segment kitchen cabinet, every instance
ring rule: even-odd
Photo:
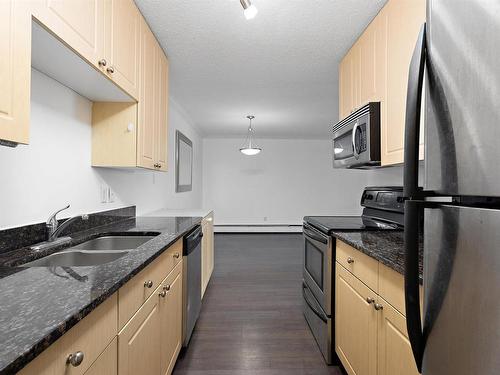
[[[401,164],[404,158],[404,129],[405,123],[407,86],[409,65],[421,25],[425,22],[425,0],[389,0],[341,61],[339,69],[339,120],[343,119],[360,107],[371,101],[381,101],[381,165]],[[423,159],[423,134],[420,143],[420,159]]]
[[[156,289],[118,334],[118,375],[129,375],[142,373],[153,374],[171,374],[181,347],[182,337],[182,260],[177,265]]]
[[[33,361],[20,371],[19,375],[71,375],[84,374],[89,370],[90,375],[94,370],[91,366],[96,359],[100,357],[116,336],[117,332],[117,295],[115,293],[59,339],[41,354]],[[78,366],[73,366],[67,363],[68,354],[79,352],[83,353],[83,360]],[[110,362],[112,357],[111,353],[107,352],[100,360],[99,368],[111,368],[114,366]],[[116,364],[116,356],[113,360]]]
[[[378,349],[378,374],[383,375],[417,375],[419,374],[415,364],[411,347],[407,334],[406,321],[405,317],[380,296],[377,301],[381,309],[377,311]]]
[[[349,375],[418,375],[407,333],[404,311],[404,280],[403,276],[375,260],[370,258],[374,262],[366,262],[365,255],[341,241],[337,241],[336,270],[336,351],[344,367]],[[361,267],[350,270],[344,267],[362,263]],[[364,282],[368,281],[379,289],[374,290]],[[378,279],[376,283],[372,283],[374,275]],[[352,262],[345,262],[346,255]],[[371,272],[367,272],[367,268],[372,268]],[[367,273],[370,277],[366,278]]]
[[[82,57],[108,77],[132,97],[137,100],[139,96],[140,23],[143,18],[132,0],[34,0],[32,10],[34,17],[49,30]]]
[[[118,371],[119,375],[149,374],[160,374],[161,353],[160,346],[160,300],[159,293],[162,287],[159,286],[120,332],[118,335]]]
[[[160,335],[161,340],[160,344],[161,360],[161,375],[167,374],[171,374],[175,365],[176,359],[180,351],[182,344],[183,301],[182,296],[183,291],[182,264],[178,264],[175,268],[165,280],[162,286],[162,295],[160,299]]]
[[[207,216],[203,218],[202,223],[202,227],[203,235],[201,252],[202,250],[202,258],[201,262],[202,266],[201,281],[202,285],[201,287],[202,295],[202,299],[204,295],[214,269],[214,233],[213,224],[214,216],[212,211]]]
[[[140,47],[139,103],[117,103],[101,102],[93,103],[92,130],[92,165],[102,167],[139,167],[161,171],[167,171],[168,95],[168,60],[145,21],[141,19],[140,38]]]
[[[338,263],[336,265],[336,298],[335,305],[336,311],[335,318],[336,322],[335,339],[336,351],[346,370],[351,375],[376,375],[377,351],[377,314],[370,301],[375,299],[376,295],[374,292]]]
[[[46,28],[91,64],[97,67],[104,57],[105,31],[105,2],[100,0],[31,0],[31,10],[35,18]]]
[[[142,17],[133,0],[104,0],[105,14],[105,44],[104,53],[106,65],[101,67],[113,81],[135,99],[139,99],[139,78],[140,56],[140,26]]]
[[[118,375],[117,365],[118,367],[117,360],[118,356],[117,347],[117,336],[113,340],[104,351],[91,366],[85,373],[85,375]]]
[[[30,110],[31,51],[31,16],[26,2],[13,0],[2,0],[0,4],[0,36],[0,51],[2,57],[0,61],[0,140],[17,143],[27,144],[29,142]]]
[[[406,102],[408,74],[411,59],[420,29],[426,18],[426,0],[390,0],[380,14],[387,24],[387,78],[386,113],[381,128],[381,151],[382,165],[390,165],[404,162],[404,131],[406,111]],[[420,148],[420,158],[423,159],[423,144]]]

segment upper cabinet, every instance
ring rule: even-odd
[[[105,5],[105,60],[106,66],[101,66],[111,78],[115,82],[135,99],[139,99],[139,77],[140,55],[140,27],[142,18],[137,8],[132,0],[106,0]]]
[[[161,171],[167,171],[168,89],[168,61],[163,51],[145,21],[141,20],[140,30],[139,99],[138,103],[117,103],[101,102],[93,104],[92,133],[92,165],[104,167],[139,167]]]
[[[360,107],[371,101],[381,101],[381,165],[389,165],[402,163],[404,159],[404,133],[406,106],[406,96],[409,66],[420,28],[425,21],[425,0],[389,0],[381,11],[370,24],[342,60],[339,69],[339,114],[340,120],[346,117]],[[420,158],[423,159],[423,136],[421,143]]]
[[[133,98],[138,100],[139,84],[139,59],[140,47],[139,40],[141,15],[132,0],[34,0],[33,15],[43,25],[96,68],[101,70],[104,74]]]
[[[30,103],[30,82],[31,74],[30,65],[31,61],[30,44],[31,17],[24,1],[2,0],[0,4],[0,48],[0,136],[0,140],[25,144],[29,143]]]

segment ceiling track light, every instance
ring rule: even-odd
[[[258,9],[252,4],[250,0],[240,0],[240,2],[244,10],[244,15],[247,20],[253,19],[257,14],[258,13]]]
[[[262,149],[254,146],[252,141],[253,135],[252,120],[256,117],[252,115],[249,115],[245,117],[248,118],[250,122],[248,129],[247,136],[244,147],[240,148],[240,152],[244,154],[244,155],[251,156],[256,155],[262,151]]]

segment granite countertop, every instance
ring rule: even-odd
[[[154,238],[121,258],[109,263],[88,267],[42,267],[24,268],[14,266],[33,251],[26,248],[0,255],[0,336],[2,340],[0,347],[0,374],[9,374],[17,372],[115,292],[124,284],[150,263],[172,244],[201,222],[201,217],[136,217],[79,232],[73,236],[72,245],[106,234],[159,234]]]
[[[365,231],[345,232],[337,231],[329,232],[332,236],[348,244],[385,265],[403,275],[404,275],[404,231],[397,231],[386,230],[382,231]],[[423,281],[423,247],[421,242],[420,247],[419,271],[421,284]]]

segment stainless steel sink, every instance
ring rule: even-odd
[[[128,251],[121,250],[123,251],[105,252],[72,251],[62,252],[53,254],[22,265],[22,267],[40,267],[63,266],[73,267],[80,266],[91,266],[98,265],[110,262],[120,258],[128,253]]]
[[[136,248],[147,242],[156,236],[145,236],[136,235],[132,236],[105,236],[96,238],[80,244],[69,249],[74,250],[78,249],[92,251],[112,251],[131,250]]]

